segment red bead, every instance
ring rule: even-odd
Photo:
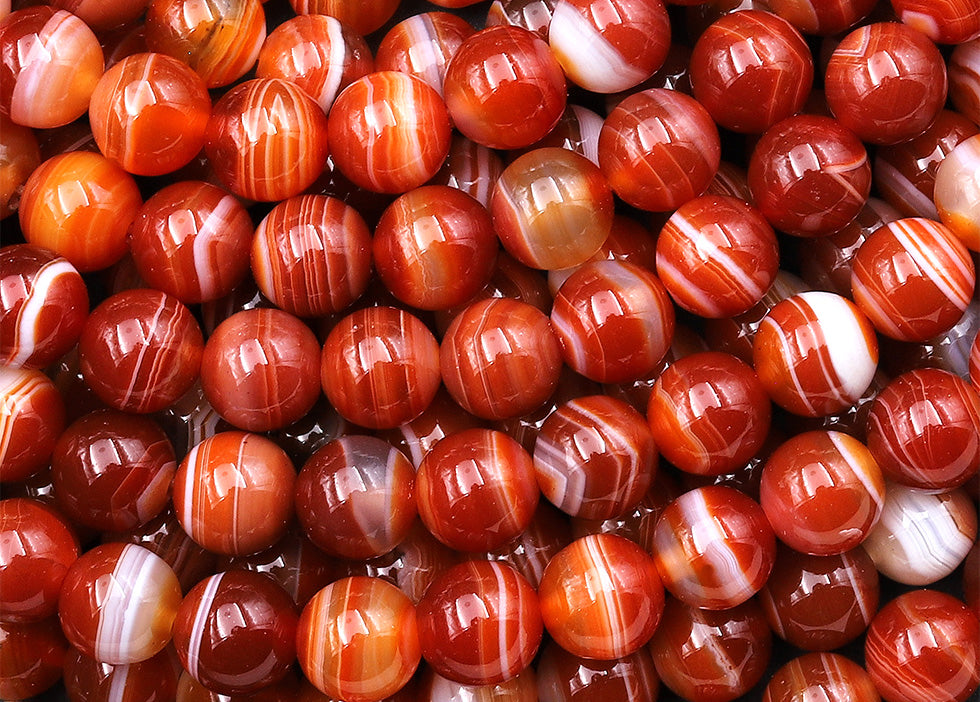
[[[66,125],[82,116],[86,111],[97,82],[103,73],[103,53],[96,36],[82,20],[68,12],[47,7],[29,7],[5,16],[0,31],[0,113],[10,117],[14,123],[31,128],[46,129]]]
[[[424,411],[434,397],[440,384],[439,349],[434,336],[417,317],[398,309],[382,306],[362,309],[348,315],[333,327],[323,347],[320,375],[323,389],[329,401],[346,420],[373,429],[388,429],[412,420]]]
[[[401,0],[290,0],[290,4],[296,14],[321,14],[335,17],[361,35],[367,35],[384,25],[395,12],[399,6]]]
[[[296,658],[297,613],[290,597],[273,579],[263,574],[240,570],[230,570],[204,579],[194,587],[180,603],[173,626],[173,642],[184,669],[201,684],[218,693],[232,695],[254,692],[280,680],[289,672]]]
[[[836,34],[851,27],[864,18],[875,8],[877,0],[766,0],[771,11],[794,24],[802,33],[826,36]]]
[[[394,586],[377,578],[353,577],[338,580],[317,593],[304,609],[299,620],[296,639],[299,662],[306,677],[318,690],[331,697],[356,702],[373,702],[394,694],[409,682],[421,658],[416,612],[410,599]]]
[[[854,300],[879,331],[889,337],[902,341],[924,341],[949,329],[961,318],[973,295],[976,281],[975,267],[966,248],[953,232],[940,223],[921,218],[908,218],[888,223],[877,230],[861,246],[855,258],[851,281]]]
[[[790,22],[776,15],[756,10],[746,10],[725,15],[708,27],[695,44],[691,58],[690,71],[694,95],[709,112],[718,125],[737,132],[759,134],[775,123],[796,113],[802,108],[811,90],[814,68],[810,50],[800,33]]]
[[[246,277],[248,270],[248,248],[254,233],[254,227],[248,213],[236,198],[218,187],[199,181],[182,181],[160,189],[142,205],[129,229],[129,246],[138,274],[151,286],[169,294],[186,304],[215,300],[231,293]]]
[[[970,347],[969,358],[969,378],[974,388],[980,390],[980,333],[977,333]]]
[[[125,531],[146,523],[163,511],[170,501],[170,488],[177,466],[173,447],[161,428],[148,417],[127,414],[113,410],[101,410],[85,415],[71,424],[60,437],[51,458],[53,484],[57,504],[70,519],[85,526],[102,531]]]
[[[873,327],[863,313],[847,299],[832,293],[814,291],[794,295],[776,305],[763,319],[753,340],[753,359],[756,373],[775,403],[796,414],[815,417],[828,415],[853,405],[871,384],[877,366],[878,350]]]
[[[422,80],[406,74],[393,71],[382,71],[364,76],[351,84],[336,99],[330,113],[328,127],[332,158],[341,172],[356,185],[371,191],[385,193],[404,193],[425,183],[439,171],[449,151],[451,128],[445,105],[437,92]]]
[[[906,25],[923,33],[936,43],[947,44],[958,44],[980,37],[980,8],[968,0],[941,0],[937,2],[926,2],[922,0],[891,0],[891,4],[898,18]]]
[[[606,119],[599,136],[599,164],[613,191],[627,203],[640,209],[658,212],[672,211],[685,202],[703,193],[718,169],[720,161],[720,141],[717,129],[706,109],[691,97],[671,90],[651,89],[627,97],[612,110]]]
[[[552,15],[558,0],[493,0],[487,11],[486,26],[516,26],[530,31],[547,41]]]
[[[248,199],[266,201],[282,200],[298,194],[311,185],[321,173],[328,152],[326,117],[317,104],[296,85],[277,79],[255,79],[239,84],[227,92],[215,103],[206,131],[205,151],[218,179],[235,194]]]
[[[0,623],[0,697],[9,700],[29,699],[50,689],[61,679],[66,655],[70,647],[63,634],[57,618],[50,617],[41,621],[26,624]]]
[[[451,680],[438,674],[431,668],[425,668],[416,696],[411,698],[415,702],[436,702],[440,700],[458,700],[468,702],[494,702],[500,700],[511,702],[538,702],[535,672],[529,667],[515,677],[503,682],[487,685],[469,685]]]
[[[13,123],[9,117],[0,113],[0,219],[7,217],[17,210],[24,185],[31,174],[41,164],[41,156],[38,141],[32,129]]]
[[[70,699],[76,702],[109,702],[116,700],[123,702],[159,702],[176,699],[178,679],[182,671],[180,662],[173,648],[169,647],[155,656],[142,662],[125,665],[114,665],[100,662],[74,649],[69,651],[64,668],[64,685]]]
[[[4,585],[0,594],[0,622],[23,623],[40,621],[56,614],[58,609],[58,599],[67,570],[79,556],[79,546],[77,537],[61,514],[36,500],[8,496],[0,502],[0,540],[5,546],[0,555],[0,577]]]
[[[448,436],[433,447],[426,455],[419,466],[416,484],[419,514],[428,529],[438,540],[454,549],[464,551],[485,551],[497,549],[523,532],[530,523],[538,503],[539,493],[531,457],[515,440],[500,432],[486,429],[469,429]]]
[[[151,51],[167,54],[186,63],[203,78],[209,89],[226,86],[240,78],[254,67],[261,47],[266,37],[265,14],[259,0],[218,0],[209,4],[206,12],[195,5],[196,0],[150,0],[146,19],[146,42]]]
[[[565,78],[560,65],[550,50],[546,42],[528,30],[515,26],[495,26],[479,31],[465,40],[457,51],[447,70],[444,83],[446,105],[455,127],[471,140],[488,147],[500,149],[514,149],[529,146],[546,135],[562,116],[566,102]]]
[[[844,37],[833,53],[827,65],[825,80],[825,91],[828,105],[841,124],[865,141],[878,144],[892,144],[907,140],[923,132],[934,120],[945,103],[947,88],[945,63],[937,48],[925,35],[900,23],[880,22],[863,26]]]
[[[980,162],[980,136],[975,135],[965,139],[944,158],[936,172],[935,189],[934,193],[936,209],[941,220],[971,251],[980,251],[980,187],[980,182],[976,176]]]
[[[417,513],[415,488],[416,482],[414,467],[404,455],[385,441],[369,436],[347,435],[330,442],[313,454],[303,467],[296,481],[295,509],[298,520],[313,543],[328,554],[350,559],[365,559],[384,555],[396,547],[408,534]]]
[[[431,185],[414,189],[400,197],[386,209],[375,230],[373,241],[373,258],[378,275],[389,291],[399,300],[419,309],[434,310],[458,306],[470,300],[489,280],[493,272],[498,248],[498,241],[492,220],[485,207],[468,194],[448,186]]]
[[[16,369],[0,365],[0,396],[3,404],[0,413],[0,483],[18,482],[26,479],[46,466],[56,443],[65,425],[65,403],[54,383],[40,371],[27,369]]]
[[[977,62],[980,57],[980,38],[958,45],[950,56],[948,67],[949,97],[958,112],[975,123],[980,122],[980,67]]]
[[[187,534],[201,546],[216,553],[228,555],[247,555],[269,548],[284,535],[293,510],[294,468],[285,453],[273,442],[259,435],[240,432],[223,432],[205,440],[193,448],[180,464],[173,483],[173,503],[176,514]]]
[[[569,524],[564,514],[545,501],[540,501],[530,524],[521,534],[498,549],[473,556],[487,560],[502,562],[514,567],[535,589],[539,586],[544,571],[551,559],[572,540],[569,530]]]
[[[114,543],[95,547],[75,561],[65,577],[59,603],[59,614],[63,630],[71,644],[83,653],[101,662],[117,665],[135,663],[148,659],[160,652],[170,641],[172,627],[181,598],[181,590],[174,571],[158,556],[141,546]]]
[[[374,70],[375,63],[365,39],[332,16],[316,14],[293,17],[280,24],[265,40],[259,53],[256,74],[257,78],[277,78],[294,83],[316,101],[324,112],[328,113],[337,95],[351,83]]]
[[[295,675],[291,674],[279,682],[266,686],[255,692],[241,695],[224,695],[210,690],[199,683],[187,672],[183,671],[178,680],[177,685],[176,702],[240,702],[295,702],[299,699],[299,683]]]
[[[562,362],[559,344],[547,317],[529,304],[508,298],[492,298],[471,304],[456,316],[445,335],[439,351],[443,382],[454,399],[468,412],[485,419],[500,419],[525,414],[545,402],[557,385]]]
[[[459,564],[445,571],[434,580],[417,606],[419,639],[424,659],[437,673],[452,680],[472,685],[494,684],[513,678],[527,668],[537,653],[543,630],[537,594],[528,582],[515,570],[506,564],[483,561],[472,561]]]
[[[458,189],[475,198],[485,207],[489,207],[494,185],[504,167],[501,158],[496,151],[470,140],[454,131],[451,139],[449,152],[445,162],[441,168],[431,180],[429,184],[442,184]]]
[[[463,41],[474,33],[476,29],[461,17],[443,12],[426,12],[407,18],[390,29],[379,44],[376,58],[378,71],[398,71],[420,78],[442,96],[445,74],[449,63]]]
[[[545,645],[536,667],[538,699],[556,702],[655,702],[658,698],[660,684],[650,654],[645,647],[631,654],[611,661],[600,661],[574,656],[552,642]]]
[[[812,653],[795,658],[781,667],[775,672],[767,685],[761,702],[804,702],[809,699],[815,698],[831,702],[880,702],[880,697],[871,678],[860,665],[841,655],[833,653]]]
[[[407,456],[417,469],[425,455],[441,440],[451,434],[464,430],[483,426],[483,422],[460,408],[444,388],[440,388],[432,402],[421,415],[409,422],[389,430],[378,431],[378,435]]]
[[[971,697],[980,682],[980,621],[963,603],[950,595],[932,590],[916,590],[901,595],[882,608],[871,624],[865,644],[865,665],[875,685],[888,701],[902,701],[940,699],[963,702]]]
[[[79,151],[56,156],[46,161],[32,173],[24,187],[18,214],[20,224],[27,242],[35,246],[48,249],[64,257],[82,273],[103,269],[119,261],[127,251],[127,230],[143,202],[134,178],[100,154]]]
[[[709,486],[692,490],[680,496],[663,511],[654,530],[651,551],[665,586],[670,593],[689,605],[713,610],[726,609],[741,604],[761,589],[770,574],[776,556],[776,545],[774,533],[758,503],[736,489],[722,486]]]

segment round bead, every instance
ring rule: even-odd
[[[832,293],[814,291],[796,294],[777,304],[763,319],[754,338],[752,356],[757,375],[775,403],[795,414],[814,417],[828,415],[851,406],[860,398],[870,385],[877,367],[878,349],[873,327],[861,310],[847,299]]]
[[[445,74],[449,63],[463,41],[474,33],[475,29],[464,18],[445,12],[425,12],[410,17],[398,23],[387,32],[378,46],[376,59],[378,71],[397,71],[415,76],[425,82],[442,96]]]
[[[277,79],[255,79],[239,84],[227,92],[215,103],[206,130],[205,152],[218,179],[233,193],[247,199],[265,201],[283,200],[298,194],[311,185],[321,173],[328,153],[326,117],[317,104],[296,85]]]
[[[931,590],[916,590],[901,595],[881,609],[870,626],[864,649],[866,667],[875,685],[887,700],[902,701],[942,699],[954,702],[964,702],[972,696],[980,682],[980,620],[960,601],[948,594]]]
[[[240,432],[222,432],[204,440],[190,451],[178,467],[173,486],[173,507],[183,529],[195,542],[212,552],[228,555],[247,555],[269,548],[284,535],[293,510],[294,469],[288,457],[275,443],[259,435]]]
[[[358,310],[345,317],[333,327],[323,347],[320,370],[322,386],[329,401],[344,418],[358,425],[374,429],[388,429],[412,420],[422,413],[434,398],[440,384],[439,347],[432,333],[417,317],[396,308],[380,306]]]
[[[170,641],[172,627],[181,598],[181,590],[176,575],[165,561],[150,551],[137,545],[113,543],[95,547],[75,561],[65,577],[59,602],[59,614],[63,630],[70,643],[83,653],[101,662],[117,665],[141,662],[159,653]]]
[[[880,702],[880,697],[870,676],[860,665],[841,655],[833,653],[812,653],[795,658],[781,667],[775,672],[767,685],[761,702],[802,702],[814,698],[832,702]]]
[[[980,38],[959,45],[955,48],[950,57],[948,67],[949,95],[951,102],[958,112],[975,123],[980,123],[980,63]]]
[[[742,603],[759,591],[765,583],[773,566],[776,554],[775,536],[760,505],[737,489],[723,486],[708,486],[686,492],[674,501],[662,512],[654,530],[651,551],[664,585],[671,594],[691,606],[715,610],[726,609]]]
[[[647,417],[658,448],[665,458],[683,471],[700,475],[721,475],[742,467],[758,453],[769,434],[771,407],[768,395],[752,369],[734,356],[720,352],[700,352],[681,358],[667,367],[656,380],[647,410]]]
[[[938,49],[925,35],[901,23],[879,22],[861,27],[846,35],[834,51],[827,65],[825,80],[825,91],[828,106],[843,126],[851,130],[863,141],[878,144],[892,144],[907,140],[923,132],[934,120],[946,101],[947,84],[945,63]]]
[[[0,399],[2,406],[0,413],[0,483],[18,482],[26,479],[46,466],[56,443],[65,426],[65,403],[54,383],[45,375],[38,370],[9,368],[0,364]]]
[[[687,201],[703,193],[719,168],[721,152],[718,130],[706,109],[694,99],[682,93],[664,89],[649,89],[629,96],[617,105],[607,116],[599,135],[599,164],[613,191],[627,203],[640,209],[658,212],[672,211]]]
[[[86,322],[78,345],[81,371],[86,382],[101,400],[113,408],[128,412],[145,413],[158,411],[171,404],[187,391],[198,376],[204,347],[200,328],[188,308],[167,294],[149,289],[136,289],[119,293],[107,299],[93,311]]]
[[[64,684],[69,699],[75,702],[109,702],[114,699],[123,702],[162,702],[166,700],[176,700],[178,679],[182,669],[178,658],[173,648],[168,647],[151,659],[127,665],[114,665],[100,662],[74,649],[70,650],[64,664]]]
[[[493,702],[497,701],[516,702],[537,702],[536,676],[533,668],[529,667],[518,675],[503,682],[487,685],[469,685],[451,680],[440,675],[431,668],[425,668],[416,696],[412,698],[415,702],[436,702],[440,700],[456,700],[468,702]]]
[[[335,17],[359,34],[366,35],[380,28],[388,21],[398,8],[400,0],[288,0],[296,15],[307,14],[321,14]]]
[[[949,44],[958,44],[980,37],[980,8],[967,0],[942,0],[938,2],[928,2],[921,0],[891,0],[891,4],[898,18],[906,25],[924,34],[936,43]]]
[[[840,33],[854,25],[865,17],[875,8],[877,0],[767,0],[770,11],[793,23],[800,31],[809,34],[827,36]]]
[[[63,634],[57,618],[50,617],[41,621],[23,624],[7,623],[0,622],[0,697],[7,700],[26,700],[45,692],[57,684],[63,673],[63,664],[70,647]]]
[[[315,545],[330,555],[351,559],[368,559],[388,553],[407,537],[417,514],[415,489],[416,479],[414,467],[402,453],[383,440],[368,436],[348,435],[331,441],[314,453],[304,465],[296,481],[295,502],[296,515],[306,534]]]
[[[24,185],[31,174],[41,164],[41,156],[38,141],[32,129],[14,123],[0,111],[0,219],[7,217],[17,210]]]
[[[570,654],[552,641],[543,647],[543,652],[536,667],[538,699],[556,702],[590,702],[596,700],[617,700],[623,702],[655,702],[658,698],[660,684],[650,654],[646,648],[641,648],[632,654],[609,661],[602,661],[584,658]]]
[[[517,26],[532,32],[547,41],[553,12],[558,0],[494,0],[487,11],[486,26]]]
[[[380,71],[365,76],[352,83],[337,97],[330,112],[328,127],[332,159],[343,175],[362,188],[380,193],[402,193],[422,185],[436,174],[444,162],[449,150],[451,129],[446,107],[438,93],[423,81],[407,74],[391,71]]]
[[[419,639],[424,659],[438,674],[455,681],[471,685],[484,685],[502,682],[515,677],[530,665],[537,652],[543,632],[541,611],[534,588],[512,567],[502,563],[483,561],[471,561],[456,565],[437,576],[417,605]]]
[[[546,135],[560,119],[566,104],[565,76],[560,65],[546,42],[528,30],[514,26],[494,26],[480,31],[469,37],[461,44],[448,67],[444,82],[445,102],[454,126],[468,138],[487,147],[498,149],[515,149],[529,146]]]
[[[319,591],[304,608],[299,620],[296,639],[299,662],[305,676],[319,691],[330,697],[356,702],[374,702],[394,694],[406,685],[414,673],[421,658],[416,612],[410,599],[393,585],[377,578],[351,577],[336,581]]]
[[[942,222],[972,251],[980,251],[980,174],[980,135],[975,135],[962,141],[940,162],[936,171],[934,196],[936,209]]]
[[[272,578],[263,574],[242,570],[231,570],[205,578],[192,589],[180,603],[173,626],[173,642],[183,667],[192,677],[212,691],[227,695],[235,695],[253,692],[281,680],[290,670],[296,658],[297,613],[290,597]]]
[[[478,200],[485,207],[489,207],[494,185],[504,167],[501,157],[496,151],[468,139],[460,134],[454,132],[451,139],[449,153],[443,166],[431,180],[430,184],[440,184],[449,186],[462,191]]]

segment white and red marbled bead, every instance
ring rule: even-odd
[[[938,44],[957,44],[975,39],[980,37],[980,6],[973,0],[891,0],[891,4],[898,18],[905,24],[921,32]]]
[[[24,480],[46,466],[56,443],[65,426],[66,416],[64,399],[52,381],[39,370],[11,368],[0,365],[0,483],[17,482]]]
[[[445,73],[450,60],[463,41],[476,31],[464,18],[444,12],[427,12],[412,16],[395,25],[379,43],[376,59],[376,66],[379,71],[399,71],[420,78],[442,96]]]
[[[980,135],[976,135],[962,141],[942,160],[936,172],[934,199],[939,218],[971,250],[980,252]]]
[[[851,406],[862,396],[871,383],[877,368],[878,346],[873,326],[857,306],[845,298],[830,292],[808,291],[791,296],[774,306],[760,324],[753,342],[753,360],[757,375],[775,403],[796,414],[813,417],[826,416]]]
[[[953,105],[959,113],[976,123],[980,123],[980,38],[958,45],[951,55],[948,64],[949,97]]]

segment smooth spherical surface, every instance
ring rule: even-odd
[[[937,43],[946,44],[958,44],[980,37],[980,8],[968,0],[891,0],[891,4],[897,16],[904,24],[921,32]]]
[[[812,653],[795,658],[778,669],[769,680],[763,695],[762,702],[805,702],[811,699],[820,699],[829,702],[880,702],[880,697],[871,678],[862,667],[850,659],[836,653]]]
[[[168,647],[156,655],[144,661],[126,665],[114,665],[100,662],[72,648],[68,653],[64,666],[64,686],[70,700],[74,702],[108,702],[115,699],[125,702],[159,702],[176,699],[178,679],[183,671],[176,653],[172,647]]]
[[[0,397],[2,401],[0,413],[0,483],[6,483],[23,481],[46,466],[56,443],[65,426],[66,407],[63,397],[53,382],[39,370],[10,368],[0,365]]]
[[[463,18],[447,12],[421,12],[398,23],[387,32],[377,47],[376,63],[378,71],[392,70],[412,75],[424,81],[442,96],[445,74],[449,63],[463,41],[477,31]]]
[[[660,686],[650,653],[644,647],[631,654],[608,662],[580,657],[569,653],[552,641],[544,646],[536,667],[538,699],[556,702],[656,702]]]
[[[50,689],[61,679],[66,655],[71,648],[62,631],[59,621],[55,616],[40,621],[26,624],[0,623],[0,694],[4,699],[15,700],[29,699]]]
[[[936,209],[942,222],[972,251],[980,251],[980,174],[980,136],[975,135],[962,141],[941,161],[935,174],[935,186],[934,195]]]

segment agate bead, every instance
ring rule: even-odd
[[[938,2],[929,2],[921,0],[890,0],[896,15],[904,24],[923,33],[936,43],[943,44],[957,44],[975,39],[980,37],[980,8],[967,0],[942,0]]]
[[[486,26],[516,26],[532,32],[547,41],[553,12],[558,0],[493,0],[487,11],[486,20]]]
[[[489,207],[494,185],[504,167],[501,157],[496,151],[466,138],[460,134],[454,132],[451,139],[449,151],[445,163],[431,180],[430,184],[447,185],[462,191],[478,200],[485,207]]]
[[[46,466],[56,443],[65,426],[65,404],[61,394],[52,381],[39,370],[10,368],[0,364],[0,483],[18,482],[26,479]]]
[[[609,661],[604,661],[584,658],[570,654],[552,641],[545,645],[536,667],[538,699],[547,702],[654,702],[658,699],[660,685],[650,653],[644,647],[631,654]]]
[[[764,691],[762,702],[805,702],[810,699],[820,699],[829,702],[880,702],[880,697],[870,676],[862,667],[850,659],[835,653],[811,653],[793,659],[774,672]]]
[[[415,702],[437,702],[441,700],[452,700],[460,702],[537,702],[536,676],[533,668],[529,667],[516,676],[500,683],[485,685],[470,685],[451,680],[440,675],[431,668],[425,668],[417,691],[412,699]]]
[[[463,41],[477,31],[466,20],[459,16],[443,12],[425,12],[410,17],[398,23],[387,32],[378,45],[376,61],[378,71],[398,71],[420,78],[442,96],[445,74],[449,63]]]
[[[980,174],[980,135],[975,135],[963,140],[940,162],[935,174],[934,200],[939,217],[946,226],[972,251],[980,251]]]
[[[17,210],[25,183],[31,174],[41,164],[41,156],[38,141],[32,129],[15,124],[6,116],[0,113],[0,219],[6,218]]]
[[[70,647],[63,634],[57,618],[50,617],[38,622],[20,624],[0,622],[0,697],[6,700],[26,700],[45,692],[57,684],[63,673],[63,664]]]
[[[767,4],[772,12],[786,19],[796,26],[802,33],[827,36],[839,33],[851,27],[864,18],[875,8],[877,0],[767,0]]]
[[[367,35],[383,26],[392,16],[400,5],[400,0],[289,0],[289,4],[297,15],[310,14],[320,14],[335,17],[361,35]]]
[[[958,112],[975,123],[980,123],[980,38],[959,45],[955,48],[950,57],[948,65],[949,97],[951,102]]]
[[[70,650],[64,664],[64,684],[69,700],[74,702],[163,702],[176,699],[178,680],[182,669],[174,648],[168,647],[155,656],[144,661],[127,665],[114,665],[100,662],[74,649]]]

